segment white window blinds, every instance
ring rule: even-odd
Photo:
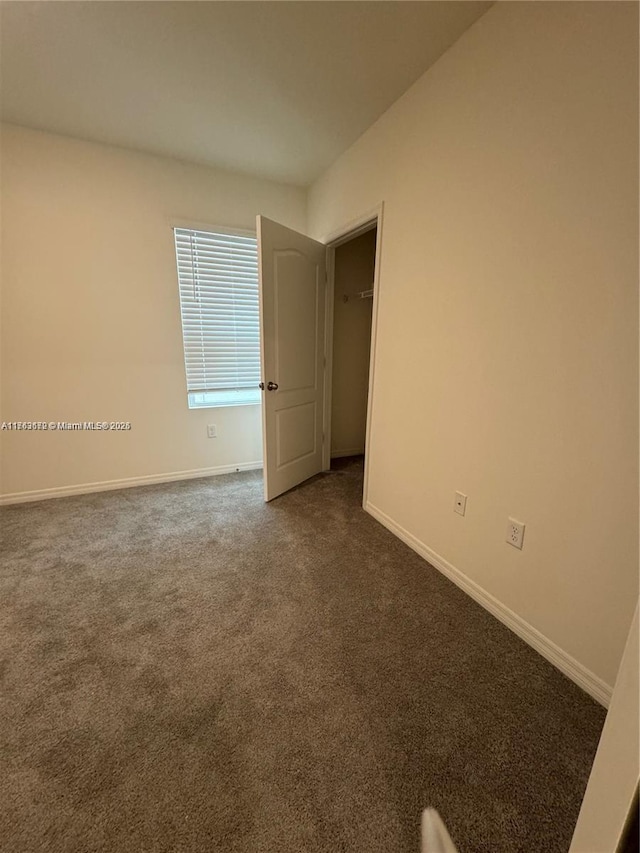
[[[175,228],[175,238],[189,407],[259,403],[260,357],[257,242],[255,237],[229,233],[221,233]]]

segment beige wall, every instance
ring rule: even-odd
[[[5,421],[52,421],[119,420],[133,423],[129,433],[3,433],[2,493],[7,494],[256,462],[262,458],[259,406],[192,410],[187,409],[176,269],[171,226],[173,221],[255,228],[255,213],[262,213],[300,230],[305,228],[305,195],[303,190],[132,152],[5,125],[2,136],[2,416]],[[218,439],[206,438],[206,423],[217,424]]]
[[[372,289],[375,264],[376,230],[371,230],[335,249],[335,274],[331,430],[331,452],[336,455],[363,453],[365,446],[372,308],[372,299],[359,299],[357,293]]]
[[[377,351],[371,439],[369,497],[371,504],[607,684],[613,684],[636,601],[638,578],[638,130],[637,4],[627,3],[533,3],[498,3],[312,186],[309,202],[309,233],[320,239],[384,200]],[[521,552],[504,543],[509,515],[527,523],[524,548]],[[469,495],[465,518],[452,512],[455,489]]]

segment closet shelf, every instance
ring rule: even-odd
[[[347,303],[348,302],[353,299],[362,299],[373,298],[373,289],[367,289],[351,295],[345,294],[343,296],[343,302]]]

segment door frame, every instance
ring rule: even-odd
[[[377,345],[377,335],[379,311],[380,281],[380,266],[384,204],[382,200],[377,206],[332,232],[320,240],[327,245],[327,287],[325,333],[325,361],[323,469],[329,471],[331,462],[331,413],[333,362],[333,328],[335,289],[335,248],[377,227],[374,268],[373,295],[367,407],[365,434],[365,461],[362,505],[366,508],[368,497],[368,487],[370,460],[370,442]]]

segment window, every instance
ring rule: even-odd
[[[257,244],[256,237],[239,233],[214,232],[174,228],[189,408],[260,403],[260,358]]]

